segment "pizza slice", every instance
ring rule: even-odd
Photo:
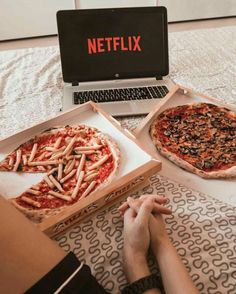
[[[120,153],[116,143],[109,137],[96,129],[82,125],[80,126],[69,126],[51,129],[46,131],[32,139],[21,145],[1,162],[1,169],[11,171],[19,171],[19,163],[22,167],[20,172],[45,172],[45,176],[41,182],[33,186],[12,201],[14,205],[32,219],[36,221],[40,221],[45,217],[54,214],[75,203],[81,199],[110,182],[118,169],[120,158]],[[13,158],[15,164],[9,164],[10,158]],[[28,160],[24,163],[23,155]],[[21,156],[16,157],[19,152]]]
[[[26,172],[46,172],[59,164],[59,158],[63,158],[67,156],[71,155],[73,145],[75,144],[76,136],[80,134],[81,130],[85,128],[84,126],[78,127],[72,127],[69,126],[65,127],[61,127],[51,128],[45,131],[24,143],[22,144],[7,156],[0,164],[0,170],[3,171]],[[86,128],[87,131],[90,129]]]

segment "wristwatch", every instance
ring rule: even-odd
[[[122,294],[141,294],[146,291],[150,289],[156,289],[163,290],[163,287],[161,279],[157,275],[153,274],[150,275],[145,277],[138,280],[127,286],[123,289]]]

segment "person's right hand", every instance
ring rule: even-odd
[[[154,204],[152,213],[159,213],[166,214],[170,214],[172,213],[171,209],[168,208],[164,206],[167,202],[169,200],[165,197],[158,195],[144,194],[135,200],[135,202],[136,210],[134,207],[134,202],[133,204],[133,208],[138,214],[138,209],[144,201],[148,199],[152,199]],[[118,209],[123,216],[125,212],[129,207],[128,198]]]
[[[154,213],[156,214],[152,214],[149,220],[149,224],[150,236],[151,242],[150,242],[152,250],[155,253],[158,249],[161,244],[169,241],[169,238],[167,232],[166,233],[165,223],[161,214],[159,213]]]
[[[134,201],[128,197],[127,202],[126,202],[119,208],[121,212],[123,208],[124,210],[124,205],[126,205],[131,208],[138,213],[141,204],[151,198],[154,202],[154,209],[152,212],[152,214],[149,219],[150,244],[153,251],[153,253],[157,251],[160,244],[164,242],[169,240],[168,235],[165,228],[165,223],[162,216],[163,211],[167,214],[171,214],[171,210],[159,204],[162,203],[166,203],[166,199],[162,197],[154,195],[144,195]]]
[[[151,216],[151,212],[153,209],[154,203],[152,199],[147,199],[139,204],[137,199],[135,200],[130,197],[127,200],[129,204],[129,208],[125,211],[124,216],[124,252],[127,258],[133,255],[138,256],[144,257],[146,260],[146,256],[150,243],[150,239],[149,220]]]
[[[149,227],[151,248],[156,258],[161,274],[165,290],[165,293],[172,294],[179,294],[186,293],[197,294],[199,293],[192,281],[190,275],[189,275],[176,250],[172,244],[169,238],[165,228],[165,224],[162,218],[158,205],[156,210],[154,206],[151,214],[150,214],[148,226]],[[133,201],[127,200],[128,207],[132,208],[137,214],[139,210],[142,203],[146,201],[146,197],[140,198]],[[153,196],[148,196],[153,199]]]
[[[129,282],[131,283],[150,274],[147,262],[146,257],[150,243],[149,219],[154,206],[154,203],[152,199],[147,199],[141,203],[139,203],[139,200],[135,200],[131,198],[126,199],[131,204],[132,202],[132,206],[130,204],[124,213],[124,235],[123,258],[123,265],[125,273]],[[133,209],[132,207],[138,207],[138,209]]]

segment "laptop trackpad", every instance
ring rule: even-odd
[[[99,106],[105,111],[112,115],[127,115],[133,113],[133,108],[131,103],[129,102],[123,101],[122,103],[118,103],[114,102],[110,103],[99,103]]]
[[[118,116],[137,115],[148,114],[152,109],[156,107],[156,105],[161,101],[158,99],[152,99],[148,100],[130,101],[115,102],[109,103],[99,103],[99,107],[100,105],[104,110],[105,111],[114,116]]]

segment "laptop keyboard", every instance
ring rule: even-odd
[[[133,100],[138,100],[158,98],[162,98],[169,92],[166,86],[152,86],[148,87],[126,88],[111,89],[103,90],[90,91],[74,92],[74,104],[81,104],[90,101],[90,100],[96,102],[100,103],[109,102],[115,102]]]

